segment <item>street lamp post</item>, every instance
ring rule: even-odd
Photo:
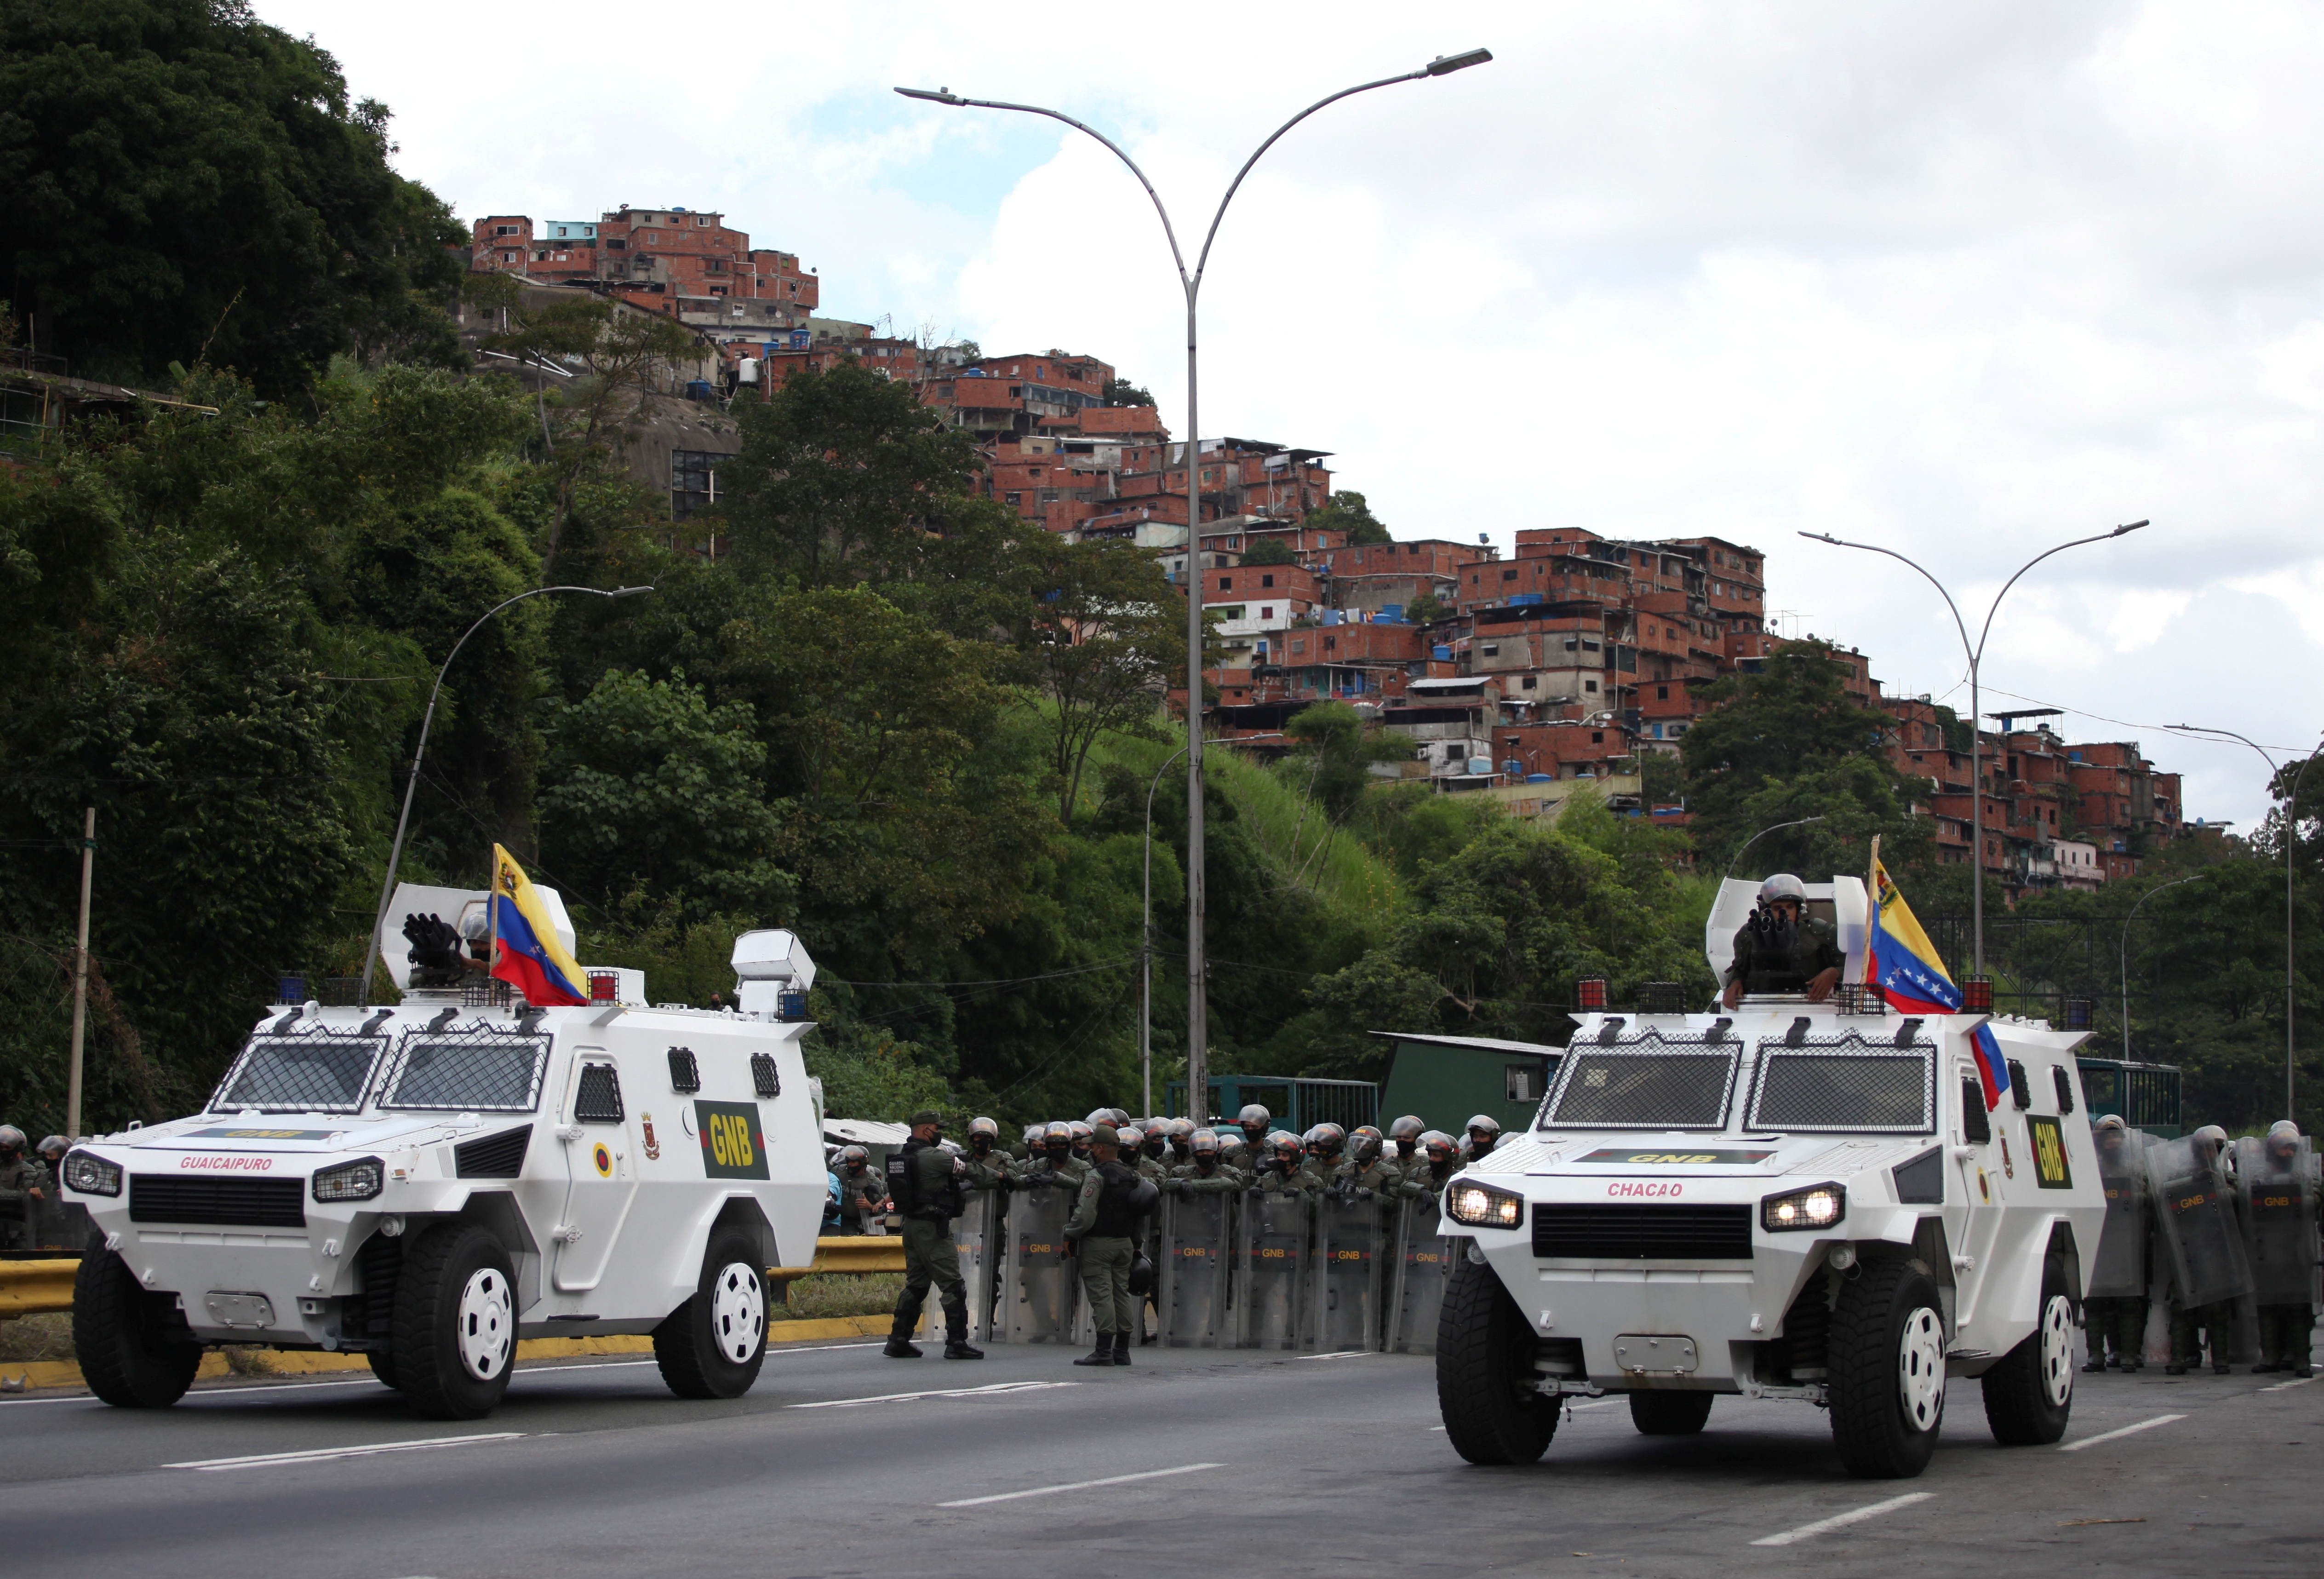
[[[2150,890],[2135,903],[2125,918],[2118,951],[2121,976],[2123,1056],[2126,1064],[2131,1060],[2131,1045],[2126,955],[2127,937],[2131,922],[2145,902],[2166,890],[2201,879],[2209,873],[2200,872]]]
[[[2000,604],[2018,579],[2040,562],[2069,548],[2110,540],[2147,526],[2148,521],[2143,520],[2116,527],[2108,532],[2061,543],[2029,560],[2015,572],[1995,596],[1974,645],[1969,640],[1959,607],[1942,583],[1923,566],[1897,551],[1877,545],[1844,540],[1830,534],[1802,531],[1798,535],[1831,544],[1886,555],[1908,565],[1935,586],[1953,614],[1968,661],[1971,688],[1972,762],[1972,899],[1973,974],[1985,974],[1983,946],[1983,894],[1984,854],[1982,806],[1985,791],[1982,775],[1980,666],[1983,651]]]
[[[1151,904],[1151,829],[1153,799],[1161,776],[1189,749],[1182,745],[1157,769],[1151,780],[1146,805],[1144,844],[1144,878],[1140,960],[1140,1002],[1139,1042],[1144,1113],[1151,1115],[1157,1112],[1153,1104],[1151,1043],[1151,966],[1152,946]],[[1189,1093],[1190,1113],[1196,1108],[1191,1086]]]
[[[2294,776],[2287,794],[2284,829],[2285,856],[2285,911],[2286,1117],[2292,1116],[2296,1087],[2294,1034],[2296,995],[2294,920],[2294,855],[2296,849],[2299,787],[2307,770],[2324,748],[2321,743],[2317,751],[2311,751]],[[2279,770],[2273,756],[2245,735],[2221,728],[2181,724],[2167,726],[2176,732],[2222,736],[2242,743],[2262,756],[2271,768],[2271,782]]]
[[[1799,819],[1770,826],[1757,832],[1738,849],[1722,880],[1730,879],[1736,865],[1739,864],[1740,856],[1758,839],[1767,834],[1793,826],[1803,826],[1826,820],[1824,816],[1817,815]]]
[[[610,590],[576,586],[554,586],[535,588],[511,597],[485,612],[464,633],[442,663],[431,692],[411,765],[364,964],[358,1002],[367,1008],[375,965],[384,946],[384,929],[428,736],[446,674],[467,640],[499,613],[519,602],[548,593],[583,593],[616,599],[654,591],[651,586],[626,586]]]
[[[1207,1074],[1205,826],[1204,793],[1203,700],[1204,604],[1200,569],[1200,454],[1197,348],[1197,299],[1210,251],[1229,204],[1256,162],[1296,125],[1337,101],[1386,86],[1442,76],[1491,60],[1489,50],[1477,49],[1431,61],[1416,70],[1351,87],[1312,104],[1283,124],[1244,162],[1219,204],[1192,271],[1188,270],[1166,208],[1147,175],[1121,147],[1091,126],[1056,110],[1038,106],[970,98],[940,89],[895,88],[903,97],[957,107],[990,108],[1045,116],[1084,133],[1113,152],[1139,180],[1157,212],[1182,283],[1185,311],[1187,420],[1184,450],[1188,514],[1185,585],[1187,597],[1187,734],[1188,825],[1187,1072],[1190,1113],[1198,1123],[1206,1121]]]

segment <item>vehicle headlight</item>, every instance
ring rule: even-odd
[[[1845,1188],[1836,1184],[1826,1184],[1764,1198],[1761,1204],[1761,1222],[1766,1230],[1775,1233],[1827,1228],[1841,1220],[1845,1212]]]
[[[122,1168],[86,1150],[75,1150],[69,1153],[62,1164],[63,1181],[75,1193],[105,1196],[117,1196],[122,1193],[124,1173]]]
[[[1518,1227],[1523,1222],[1523,1198],[1513,1192],[1476,1182],[1455,1182],[1447,1193],[1445,1211],[1453,1220],[1467,1226]]]
[[[365,1158],[317,1172],[312,1177],[312,1198],[318,1203],[369,1200],[380,1195],[383,1183],[383,1165],[378,1158]]]

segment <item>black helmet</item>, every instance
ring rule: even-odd
[[[1157,1120],[1142,1127],[1144,1137],[1144,1154],[1150,1159],[1158,1160],[1167,1155],[1170,1150],[1167,1122]]]
[[[1418,1143],[1432,1164],[1443,1164],[1452,1159],[1456,1144],[1451,1136],[1443,1132],[1431,1130],[1421,1136]]]
[[[990,1150],[998,1144],[1000,1134],[998,1123],[992,1118],[981,1116],[972,1119],[967,1132],[970,1149],[980,1156]]]
[[[1074,1121],[1067,1123],[1067,1128],[1071,1148],[1077,1157],[1085,1153],[1094,1134],[1094,1129],[1091,1123],[1082,1121]]]
[[[1314,1126],[1306,1133],[1305,1141],[1310,1150],[1319,1156],[1329,1158],[1340,1155],[1346,1140],[1346,1131],[1336,1123],[1323,1122]]]
[[[1351,1150],[1358,1162],[1368,1163],[1380,1156],[1384,1147],[1384,1136],[1376,1126],[1363,1124],[1351,1132]]]
[[[1046,1128],[1043,1137],[1043,1147],[1053,1154],[1072,1148],[1074,1142],[1074,1126],[1065,1121],[1053,1121]]]
[[[1387,1131],[1388,1137],[1400,1141],[1410,1140],[1416,1141],[1426,1127],[1423,1120],[1416,1115],[1406,1115],[1394,1121]]]
[[[1043,1144],[1046,1129],[1044,1124],[1037,1122],[1024,1125],[1019,1140],[1029,1150],[1038,1150]]]
[[[1501,1125],[1489,1115],[1480,1113],[1473,1116],[1465,1126],[1469,1154],[1474,1157],[1481,1157],[1493,1150],[1501,1134]]]
[[[1267,1145],[1279,1159],[1286,1159],[1295,1165],[1305,1152],[1305,1143],[1300,1137],[1286,1131],[1275,1131],[1268,1135]]]
[[[23,1131],[13,1124],[0,1124],[0,1155],[22,1151],[27,1144],[27,1138]]]
[[[1259,1103],[1248,1103],[1240,1109],[1236,1121],[1238,1126],[1249,1132],[1254,1131],[1264,1132],[1272,1117],[1267,1108]]]
[[[1134,1124],[1126,1124],[1116,1127],[1116,1140],[1121,1158],[1134,1157],[1143,1146],[1145,1139],[1144,1132]]]
[[[1191,1151],[1197,1159],[1207,1157],[1216,1159],[1222,1149],[1220,1137],[1208,1130],[1195,1131],[1189,1140]]]
[[[869,1166],[869,1152],[862,1145],[848,1145],[841,1150],[838,1159],[842,1165],[853,1168]]]

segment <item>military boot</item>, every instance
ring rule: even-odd
[[[1117,1366],[1130,1366],[1133,1363],[1130,1352],[1131,1334],[1126,1331],[1114,1334],[1112,1353],[1112,1363]]]
[[[979,1360],[984,1357],[983,1352],[968,1343],[966,1313],[964,1309],[956,1316],[947,1312],[947,1335],[942,1356],[948,1360]]]
[[[1115,1363],[1112,1334],[1101,1333],[1096,1335],[1095,1347],[1091,1354],[1074,1360],[1072,1363],[1078,1367],[1110,1366]]]
[[[891,1330],[882,1352],[887,1358],[918,1358],[922,1356],[922,1351],[909,1341],[918,1316],[908,1316],[899,1313],[891,1326]]]

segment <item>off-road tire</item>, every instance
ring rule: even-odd
[[[2073,1385],[2072,1337],[2077,1301],[2063,1260],[2045,1256],[2036,1329],[1984,1374],[1981,1382],[1986,1415],[1995,1441],[2004,1445],[2034,1445],[2055,1443],[2064,1435],[2070,1415]]]
[[[202,1360],[203,1346],[189,1338],[172,1341],[168,1329],[175,1325],[166,1299],[145,1290],[116,1252],[98,1249],[84,1256],[76,1272],[71,1326],[76,1355],[84,1379],[99,1399],[119,1408],[156,1408],[172,1406],[188,1390]]]
[[[1886,1259],[1861,1263],[1859,1275],[1843,1281],[1831,1315],[1828,1351],[1830,1412],[1835,1444],[1847,1473],[1858,1478],[1912,1478],[1925,1470],[1941,1427],[1943,1403],[1942,1308],[1939,1288],[1922,1263],[1911,1260]],[[1937,1346],[1932,1407],[1924,1423],[1907,1419],[1902,1364],[1908,1325],[1920,1325],[1922,1311],[1935,1318]],[[1926,1381],[1926,1372],[1916,1370],[1916,1379]]]
[[[1683,1436],[1702,1433],[1708,1420],[1715,1395],[1706,1391],[1677,1391],[1646,1390],[1631,1392],[1628,1395],[1633,1425],[1639,1433],[1649,1436]]]
[[[389,1363],[395,1385],[422,1417],[450,1419],[481,1419],[499,1404],[508,1387],[514,1362],[514,1286],[509,1256],[494,1235],[480,1225],[453,1222],[429,1227],[407,1243],[395,1292]],[[463,1307],[474,1283],[480,1290],[493,1288],[496,1278],[498,1293],[507,1300],[506,1333],[466,1332]],[[494,1338],[501,1355],[488,1374],[478,1374],[463,1353],[469,1342]]]
[[[671,1313],[653,1332],[654,1355],[667,1386],[679,1397],[703,1399],[736,1398],[748,1391],[759,1374],[766,1350],[766,1284],[756,1235],[734,1227],[715,1229],[709,1238],[696,1293]],[[746,1273],[756,1284],[754,1330],[749,1289],[741,1280]],[[738,1342],[748,1346],[748,1358],[738,1362],[729,1351]]]
[[[391,1390],[401,1390],[392,1353],[384,1349],[374,1349],[366,1352],[365,1358],[376,1380]]]
[[[1490,1268],[1470,1261],[1462,1247],[1448,1281],[1440,1312],[1435,1356],[1439,1408],[1451,1445],[1468,1463],[1488,1465],[1523,1464],[1537,1461],[1551,1444],[1558,1421],[1557,1402],[1533,1390],[1536,1339],[1529,1323]]]

